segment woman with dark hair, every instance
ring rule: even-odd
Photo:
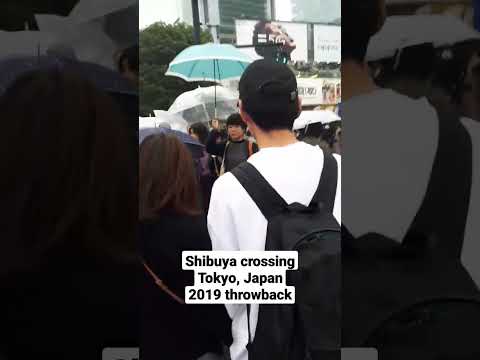
[[[213,157],[205,150],[203,156],[199,160],[198,174],[200,186],[202,194],[202,202],[205,212],[208,211],[213,184],[217,178],[217,167],[220,168],[221,164],[218,166],[217,159]],[[204,123],[199,122],[191,125],[189,129],[189,134],[201,143],[206,146],[209,135],[209,131],[207,127]]]
[[[189,129],[189,134],[196,139],[201,143],[204,145],[206,145],[209,133],[208,127],[203,123],[199,122],[192,124]]]
[[[3,138],[0,142],[0,183],[2,188],[0,238],[0,350],[9,360],[42,358],[55,359],[99,359],[105,347],[137,347],[138,318],[135,288],[141,268],[136,254],[136,198],[135,163],[125,119],[110,97],[67,69],[54,68],[34,71],[21,77],[0,97],[0,114]]]
[[[189,360],[196,359],[206,353],[211,352],[222,353],[221,342],[230,343],[230,319],[222,305],[185,305],[183,297],[185,286],[193,286],[193,273],[189,271],[182,271],[182,250],[211,250],[211,244],[207,229],[206,218],[201,209],[198,194],[198,189],[192,157],[188,150],[175,136],[161,134],[147,137],[141,144],[139,152],[139,196],[140,242],[145,265],[145,281],[143,286],[142,305],[141,353],[144,360],[163,359]],[[165,285],[159,287],[158,278]]]

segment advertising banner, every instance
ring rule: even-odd
[[[273,58],[278,49],[284,54],[287,60],[308,62],[307,24],[283,22],[276,22],[252,20],[240,20],[236,19],[236,33],[237,45],[240,46],[274,44],[280,44],[278,48],[260,46],[241,49],[254,58]]]
[[[314,25],[314,58],[316,62],[335,63],[341,63],[341,27],[334,25]]]

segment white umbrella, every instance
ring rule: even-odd
[[[155,118],[157,122],[158,127],[161,123],[165,123],[169,124],[172,130],[179,131],[184,133],[188,133],[188,129],[189,127],[188,122],[184,119],[178,114],[173,114],[163,110],[154,110]]]
[[[174,114],[179,114],[190,123],[197,122],[207,122],[216,117],[225,118],[232,113],[237,111],[238,93],[221,86],[216,86],[216,91],[214,86],[208,87],[200,87],[194,90],[183,93],[178,96],[167,112]]]
[[[398,50],[417,45],[431,43],[435,48],[445,47],[469,40],[480,39],[480,33],[470,27],[463,21],[455,17],[447,15],[411,15],[409,16],[392,16],[387,18],[385,23],[381,30],[371,38],[368,48],[366,58],[367,61],[374,61],[394,57]]]
[[[77,57],[81,60],[103,65],[110,68],[115,68],[112,59],[112,54],[117,50],[117,46],[109,36],[104,32],[101,23],[92,22],[79,24],[69,17],[65,17],[54,15],[35,15],[37,23],[41,31],[57,34],[56,39],[57,44],[67,44],[74,50]]]
[[[149,128],[153,128],[158,127],[159,123],[159,122],[156,117],[139,117],[139,129]]]
[[[103,1],[95,0],[80,0],[70,13],[69,17],[79,23],[91,21],[123,10],[130,7],[138,6],[138,0],[101,0]]]
[[[318,110],[314,111],[302,111],[299,117],[295,121],[293,126],[293,130],[296,131],[303,129],[309,126],[309,125],[317,123],[328,124],[332,122],[341,120],[341,118],[335,113],[331,111],[325,110]]]
[[[73,21],[80,24],[89,23],[99,23],[105,32],[116,44],[118,48],[125,48],[134,44],[138,43],[138,19],[139,5],[138,0],[80,0],[71,12],[69,18]]]

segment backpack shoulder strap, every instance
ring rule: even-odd
[[[450,255],[460,256],[468,212],[471,191],[472,173],[472,146],[470,136],[461,122],[457,113],[451,110],[436,105],[439,124],[439,135],[438,146],[424,199],[414,219],[404,240],[405,245],[413,244],[419,236],[428,240],[427,247],[435,247],[439,245],[447,250]]]
[[[324,163],[318,187],[316,192],[310,204],[310,207],[318,206],[323,207],[330,213],[332,213],[334,207],[337,187],[338,177],[338,167],[336,159],[332,155],[327,153],[323,150],[324,156]]]
[[[265,179],[255,167],[248,162],[243,162],[232,170],[231,172],[245,189],[267,220],[283,211],[288,205],[285,201],[269,183]]]

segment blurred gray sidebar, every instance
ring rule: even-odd
[[[378,353],[376,349],[372,348],[342,348],[341,351],[341,360],[378,360]]]

